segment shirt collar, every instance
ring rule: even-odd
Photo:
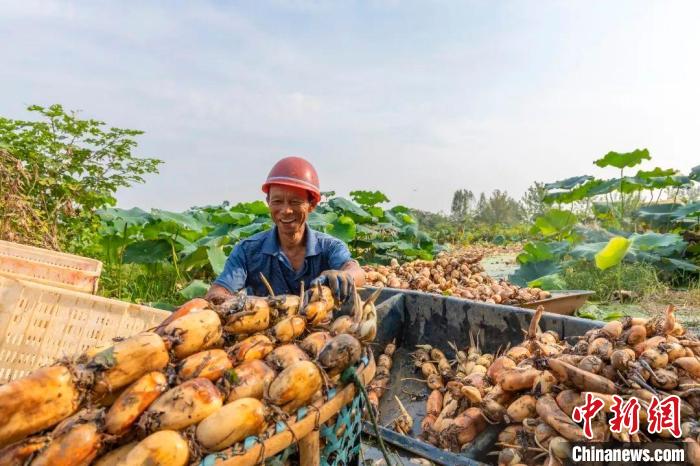
[[[278,255],[281,249],[279,244],[277,228],[275,225],[265,237],[262,248],[262,253],[270,255]],[[305,257],[315,256],[319,254],[317,233],[306,223],[305,225],[306,233],[306,250]]]

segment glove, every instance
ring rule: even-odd
[[[328,270],[323,272],[315,279],[311,283],[311,287],[319,284],[328,286],[339,303],[345,303],[354,295],[355,287],[354,278],[349,272],[340,270]]]

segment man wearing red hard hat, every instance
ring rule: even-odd
[[[302,280],[306,289],[317,283],[328,285],[343,303],[353,294],[355,288],[364,285],[364,272],[353,258],[344,242],[327,234],[315,231],[308,226],[306,220],[321,199],[318,176],[313,166],[307,161],[299,157],[286,157],[277,162],[272,168],[262,189],[266,194],[271,217],[275,225],[271,230],[259,233],[238,243],[229,256],[223,271],[210,287],[206,298],[213,302],[220,302],[244,288],[251,294],[263,297],[268,292],[260,277],[260,272],[267,278],[276,294],[299,294]]]

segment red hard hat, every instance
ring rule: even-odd
[[[290,156],[279,160],[272,168],[269,173],[266,181],[262,186],[262,190],[268,195],[270,186],[274,184],[294,187],[304,189],[311,193],[315,204],[318,204],[321,198],[318,175],[313,166],[306,160],[300,157]]]

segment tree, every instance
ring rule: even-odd
[[[522,209],[526,220],[533,221],[535,217],[543,214],[548,209],[544,202],[544,198],[547,194],[547,190],[544,183],[536,182],[531,185],[521,199]]]
[[[503,191],[496,189],[492,193],[488,199],[483,192],[477,205],[476,220],[482,223],[493,225],[498,224],[511,225],[517,223],[522,219],[523,215],[520,204],[508,195],[507,191]]]
[[[462,222],[472,217],[474,211],[473,204],[475,197],[471,190],[461,189],[454,192],[451,209],[451,214],[454,220],[457,221]]]
[[[41,116],[40,121],[24,121],[0,117],[0,147],[3,151],[0,184],[0,234],[13,235],[14,239],[54,248],[78,248],[87,235],[94,234],[98,220],[95,210],[116,203],[115,196],[117,189],[144,181],[143,175],[157,172],[161,160],[150,158],[139,158],[131,154],[137,146],[135,137],[144,133],[137,130],[106,127],[104,122],[92,119],[80,119],[76,112],[66,113],[61,105],[53,105],[49,107],[31,106],[27,109]],[[15,166],[16,179],[6,176],[7,169]],[[41,233],[40,237],[28,230],[37,228]],[[24,222],[16,216],[21,215],[33,221]]]

